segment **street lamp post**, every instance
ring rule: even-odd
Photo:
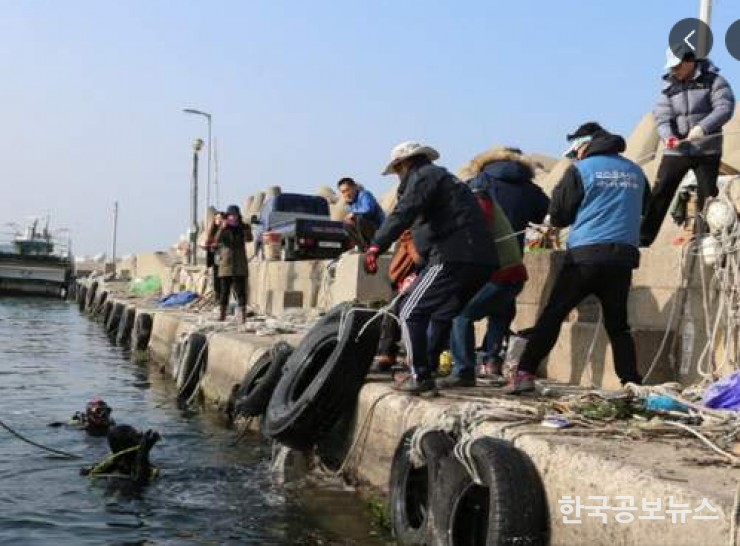
[[[191,215],[190,238],[190,259],[189,261],[191,265],[197,265],[197,246],[198,224],[197,212],[198,188],[198,169],[199,153],[203,146],[203,139],[196,139],[193,144],[193,167],[191,183]]]
[[[205,117],[207,121],[207,139],[208,151],[207,159],[208,165],[206,193],[206,208],[211,205],[210,193],[211,189],[211,175],[212,169],[211,165],[212,157],[212,117],[210,113],[201,110],[189,108],[184,108],[183,112],[188,114],[199,115]]]

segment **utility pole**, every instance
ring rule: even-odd
[[[700,12],[699,19],[711,29],[711,20],[712,16],[713,0],[700,0]],[[700,24],[697,39],[698,51],[703,52],[706,56],[708,53],[708,36],[704,28]]]
[[[199,153],[204,144],[202,139],[196,139],[193,144],[193,165],[191,183],[191,215],[190,238],[190,265],[197,265],[197,246],[198,224],[197,212],[198,200],[198,169]]]
[[[114,277],[116,273],[116,262],[117,240],[118,211],[118,201],[115,201],[113,211],[113,221],[112,244],[112,264]]]
[[[207,213],[208,209],[211,204],[211,175],[212,169],[211,165],[212,157],[212,115],[208,112],[202,110],[191,108],[185,108],[182,112],[189,114],[201,116],[205,118],[207,123],[207,151],[208,155],[207,157],[208,167],[207,177],[205,205],[205,210],[206,212],[204,218],[207,218]]]

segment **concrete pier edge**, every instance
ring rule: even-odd
[[[644,442],[554,431],[535,425],[509,428],[510,423],[488,422],[477,429],[476,434],[508,439],[532,459],[542,478],[548,497],[552,544],[585,545],[728,545],[736,517],[735,494],[740,475],[739,469],[718,466],[706,467],[687,464],[684,458],[707,456],[709,452],[696,441],[685,439],[661,439]],[[394,393],[387,382],[367,382],[360,392],[352,435],[355,448],[345,463],[344,478],[364,492],[387,498],[392,457],[398,441],[408,428],[433,421],[449,406],[479,400],[472,396],[466,401],[465,391],[455,391],[452,397],[443,396],[432,399],[406,396]],[[208,360],[201,387],[206,409],[223,409],[234,387],[261,355],[280,338],[294,345],[302,338],[297,334],[258,336],[246,333],[225,332],[209,334]],[[170,358],[176,344],[198,325],[202,318],[184,311],[164,310],[144,305],[136,300],[116,297],[111,289],[107,297],[153,317],[153,324],[148,349],[151,361],[171,377]],[[577,497],[586,505],[593,505],[596,497],[607,497],[612,504],[616,497],[632,497],[639,511],[641,502],[662,499],[664,520],[635,521],[630,524],[618,523],[608,509],[608,524],[583,512],[580,524],[566,524],[561,509],[562,501]],[[686,523],[673,523],[667,512],[669,499],[673,506],[688,505],[692,512],[686,516]],[[693,510],[703,502],[708,502],[717,512],[704,511],[703,516],[717,516],[717,520],[693,520]]]

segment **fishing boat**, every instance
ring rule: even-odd
[[[4,240],[0,240],[0,294],[39,295],[52,296],[65,298],[73,273],[73,262],[70,240],[64,241],[57,236],[66,230],[57,230],[55,238],[49,228],[49,220],[47,216],[44,227],[40,228],[41,218],[32,218],[24,229],[18,229],[17,224],[7,224],[14,228]]]

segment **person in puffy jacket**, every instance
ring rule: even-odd
[[[566,155],[577,158],[554,189],[549,210],[550,221],[553,227],[570,227],[564,264],[557,276],[548,301],[534,327],[518,364],[518,368],[506,391],[513,394],[534,390],[537,368],[556,343],[562,323],[571,311],[586,297],[593,294],[600,300],[606,330],[611,344],[617,376],[623,384],[629,382],[642,383],[637,368],[635,347],[628,322],[627,305],[633,269],[639,266],[639,233],[641,214],[649,199],[649,188],[644,173],[638,165],[620,155],[626,148],[624,139],[605,130],[597,123],[589,122],[567,137],[572,144]]]
[[[415,142],[404,142],[394,148],[384,174],[395,174],[400,178],[398,202],[376,233],[365,255],[365,270],[371,274],[377,273],[377,256],[388,249],[406,229],[410,229],[416,246],[424,261],[425,265],[406,295],[400,314],[403,335],[408,352],[408,362],[412,372],[407,380],[394,387],[401,391],[416,394],[436,390],[434,379],[439,362],[439,356],[446,347],[453,318],[488,279],[497,264],[495,248],[490,244],[490,237],[483,214],[470,189],[447,170],[432,163],[440,154],[432,148]]]
[[[472,387],[476,385],[474,333],[474,322],[489,316],[489,342],[500,343],[506,331],[490,330],[491,323],[500,325],[501,321],[496,320],[499,315],[506,312],[521,291],[528,277],[526,268],[523,263],[521,250],[508,219],[501,208],[485,190],[478,190],[475,195],[487,221],[490,234],[489,244],[496,247],[499,266],[490,279],[465,306],[453,321],[451,340],[451,352],[454,359],[454,368],[449,376],[437,379],[436,384],[438,388],[462,387]],[[491,368],[487,374],[491,380],[503,382],[501,366]]]
[[[655,240],[677,188],[690,169],[694,172],[697,182],[697,208],[702,211],[706,199],[717,195],[717,177],[720,169],[723,140],[722,128],[733,116],[736,101],[729,83],[719,74],[719,70],[709,59],[697,59],[691,50],[677,51],[677,56],[670,48],[667,52],[668,61],[665,68],[668,72],[663,76],[664,85],[654,113],[660,135],[666,147],[652,192],[651,204],[641,226],[641,246],[650,246]]]
[[[549,196],[533,181],[534,169],[531,163],[525,159],[520,149],[508,147],[509,148],[494,148],[477,155],[463,170],[468,184],[474,192],[481,190],[486,192],[505,214],[514,232],[518,234],[514,240],[519,243],[519,250],[523,255],[525,236],[524,231],[530,223],[541,224],[546,216],[550,202]],[[511,298],[504,307],[497,306],[496,314],[489,316],[486,334],[483,345],[483,366],[488,374],[495,378],[501,375],[503,360],[503,348],[507,341],[511,325],[516,316],[516,298]]]

